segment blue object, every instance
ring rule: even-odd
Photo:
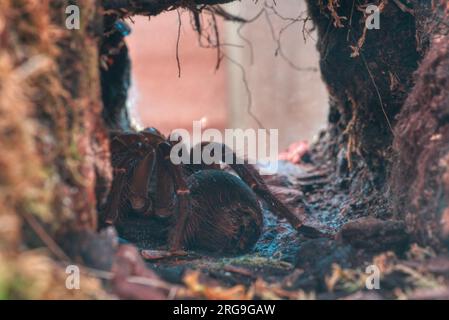
[[[123,238],[119,237],[118,238],[118,243],[121,244],[129,244],[130,242]]]
[[[114,28],[119,32],[125,37],[130,35],[132,30],[126,22],[119,20],[114,23]]]

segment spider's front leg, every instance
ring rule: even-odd
[[[134,211],[145,215],[149,213],[149,209],[151,205],[151,202],[149,198],[149,183],[152,175],[153,175],[156,162],[157,159],[155,150],[151,148],[146,155],[138,164],[134,170],[130,181],[129,190],[130,192],[129,199],[131,206]]]
[[[156,216],[161,218],[168,217],[172,216],[173,210],[173,196],[176,192],[171,172],[172,169],[165,163],[164,157],[159,151],[157,154],[158,159],[157,162],[155,175],[156,179],[156,186],[153,209]]]
[[[237,164],[233,163],[229,165],[253,190],[256,194],[264,200],[273,212],[281,217],[286,219],[295,229],[299,230],[303,224],[301,220],[282,202],[271,192],[263,179],[257,171],[255,167],[248,163],[242,164]]]
[[[170,156],[171,146],[168,144],[163,144],[159,147],[161,158],[163,159],[165,167],[170,174],[172,178],[178,206],[174,226],[169,232],[168,241],[169,249],[172,251],[177,251],[182,250],[187,241],[194,231],[189,229],[189,220],[191,217],[192,206],[191,208],[190,190],[184,177],[181,165],[176,165],[171,161]]]
[[[311,238],[324,237],[325,235],[318,230],[312,227],[304,225],[297,215],[296,215],[281,201],[269,190],[269,188],[254,166],[250,164],[230,164],[231,168],[254,190],[254,192],[266,202],[272,212],[287,220],[295,229],[304,235]]]
[[[106,225],[113,225],[119,219],[122,206],[121,204],[122,198],[122,191],[126,186],[127,181],[126,174],[126,169],[122,169],[114,168],[114,178],[109,195],[109,198],[105,206],[102,211],[101,218],[102,222]]]
[[[115,224],[120,218],[127,207],[129,202],[133,211],[145,214],[151,205],[148,195],[149,187],[149,181],[153,173],[156,160],[155,149],[147,143],[147,139],[138,133],[114,133],[111,141],[112,163],[114,171],[114,177],[108,201],[102,212],[102,219],[105,224],[110,225]]]

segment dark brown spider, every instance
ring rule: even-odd
[[[263,227],[263,217],[261,208],[256,195],[260,196],[275,214],[287,219],[294,228],[309,233],[314,233],[313,229],[303,226],[299,218],[292,213],[285,205],[272,194],[255,168],[248,164],[235,164],[229,165],[239,176],[220,170],[218,165],[174,165],[170,159],[170,153],[174,144],[169,141],[156,129],[151,128],[140,132],[124,133],[113,133],[111,139],[112,165],[114,169],[114,178],[108,201],[102,212],[102,220],[104,224],[115,226],[122,237],[141,246],[151,243],[168,244],[170,250],[176,251],[185,248],[227,253],[239,253],[249,250],[259,238]],[[225,145],[221,145],[225,153],[230,151]],[[209,144],[204,142],[201,147]]]

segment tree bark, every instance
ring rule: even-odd
[[[370,192],[378,196],[378,202],[390,202],[393,218],[404,220],[415,241],[438,248],[449,239],[448,179],[447,174],[448,135],[446,131],[446,111],[449,106],[448,77],[448,52],[449,10],[446,1],[396,1],[375,1],[381,11],[380,18],[381,25],[379,30],[366,30],[362,7],[352,0],[330,1],[318,1],[308,0],[309,12],[317,28],[319,37],[317,47],[321,56],[321,72],[331,94],[329,124],[326,136],[319,144],[319,149],[324,149],[326,157],[338,167],[338,159],[342,150],[346,150],[345,157],[354,173],[349,184],[361,187],[356,181],[364,181],[368,171],[377,187]],[[349,192],[355,197],[361,194],[349,186]]]
[[[97,208],[105,199],[112,175],[109,160],[108,135],[101,115],[102,107],[100,91],[98,48],[103,32],[100,8],[96,2],[85,0],[75,1],[19,1],[2,1],[0,13],[4,28],[1,32],[1,65],[0,108],[1,112],[0,137],[4,151],[1,157],[2,171],[0,180],[2,203],[6,208],[1,214],[9,214],[24,222],[28,245],[35,243],[36,222],[43,225],[47,235],[64,248],[64,236],[69,233],[95,233],[97,228]],[[68,30],[65,25],[67,5],[75,3],[81,8],[81,30]]]
[[[105,10],[110,10],[119,11],[127,15],[132,15],[136,14],[153,16],[158,14],[163,11],[168,10],[175,9],[179,7],[185,7],[193,9],[197,6],[204,5],[214,5],[228,3],[236,0],[103,0],[103,6]]]
[[[440,240],[449,244],[449,127],[448,123],[449,91],[449,37],[445,36],[433,42],[417,73],[417,82],[405,104],[404,108],[399,117],[394,144],[395,150],[398,156],[393,169],[392,181],[396,197],[396,203],[400,216],[408,222],[410,229],[420,241],[434,247],[442,246]]]
[[[399,111],[412,85],[412,74],[416,70],[419,58],[415,42],[416,29],[414,17],[397,7],[393,2],[375,1],[380,7],[383,2],[387,3],[382,9],[380,20],[381,26],[379,30],[366,30],[365,25],[364,9],[352,0],[332,1],[318,1],[308,0],[309,12],[317,28],[319,36],[317,47],[321,55],[320,64],[323,78],[329,89],[331,97],[330,116],[329,121],[334,130],[335,154],[343,147],[347,148],[349,163],[360,154],[372,172],[379,186],[385,181],[386,163],[393,137],[392,129],[395,124],[395,117]],[[368,0],[361,3],[368,4]]]

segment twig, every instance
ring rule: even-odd
[[[281,40],[284,32],[289,28],[299,22],[303,22],[307,19],[300,18],[301,14],[296,18],[288,18],[281,15],[272,7],[267,5],[266,8],[270,9],[275,15],[283,20],[288,21],[288,24],[281,28],[277,36],[272,22],[269,14],[267,10],[264,11],[266,20],[270,29],[272,36],[273,40],[277,43],[277,47],[275,50],[275,56],[279,56],[292,68],[298,71],[303,71],[318,72],[317,68],[313,67],[309,67],[305,68],[298,66],[286,56],[282,48]]]
[[[71,260],[55,241],[47,232],[44,228],[34,216],[30,214],[26,213],[21,213],[24,219],[33,230],[39,238],[47,247],[50,251],[52,253],[61,261],[70,262]]]
[[[179,48],[182,24],[181,15],[178,9],[177,11],[178,17],[178,29],[176,45],[176,57],[178,72],[178,78],[182,77],[181,76],[181,66],[179,54]]]
[[[252,111],[252,94],[246,77],[246,73],[244,68],[243,65],[231,58],[227,55],[223,54],[224,57],[233,64],[237,66],[241,71],[243,84],[247,93],[247,97],[248,101],[247,106],[247,112],[250,116],[257,124],[260,128],[265,130],[269,133],[269,132],[262,123]]]
[[[360,55],[369,75],[369,76],[374,87],[379,101],[380,106],[385,118],[391,132],[394,137],[394,131],[385,109],[384,107],[383,100],[378,87],[375,81],[375,79],[367,63],[364,55],[362,51],[361,50]]]
[[[217,58],[217,60],[215,70],[217,70],[220,68],[221,60],[222,60],[221,51],[220,39],[217,21],[214,13],[212,13],[213,26],[216,40]]]
[[[413,16],[415,16],[415,14],[414,10],[408,7],[398,0],[393,0],[393,2],[397,5],[400,10],[406,13],[408,13],[412,15]]]

